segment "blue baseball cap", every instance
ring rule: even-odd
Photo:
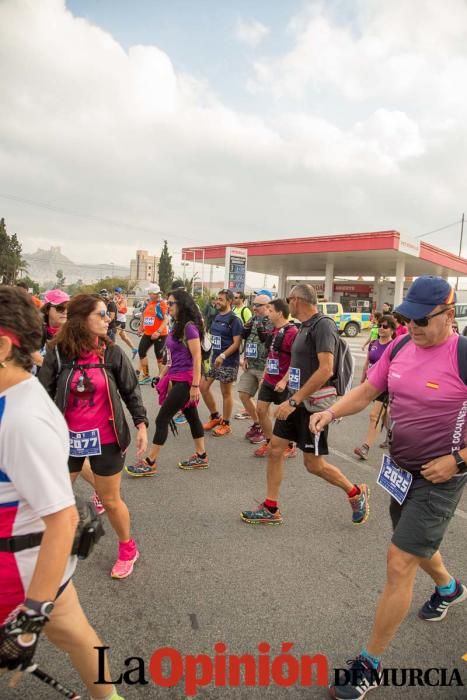
[[[123,292],[123,288],[121,287],[117,287],[113,290],[117,293],[121,293]]]
[[[268,290],[267,289],[264,289],[260,290],[255,292],[255,293],[257,296],[262,295],[269,297],[269,299],[272,299],[273,297],[272,293]]]
[[[447,304],[454,304],[456,301],[456,295],[454,290],[446,280],[440,277],[432,276],[423,276],[416,279],[408,289],[406,297],[400,305],[396,307],[394,311],[407,318],[414,319],[420,319],[431,313],[436,306]]]

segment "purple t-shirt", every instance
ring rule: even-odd
[[[368,381],[381,392],[388,390],[390,395],[390,412],[392,436],[391,455],[399,466],[417,473],[423,465],[436,458],[462,449],[466,446],[467,412],[467,387],[459,375],[458,356],[458,334],[452,334],[447,340],[439,345],[425,348],[416,346],[413,342],[408,342],[391,362],[389,349],[369,372]],[[386,347],[392,348],[397,339]]]
[[[167,359],[167,363],[169,367],[168,376],[172,376],[180,372],[184,372],[192,370],[193,366],[193,359],[188,346],[184,343],[177,340],[173,335],[173,331],[170,331],[167,337],[166,343]],[[185,341],[192,340],[201,337],[197,328],[193,323],[188,323],[185,328]]]
[[[382,344],[379,340],[375,340],[370,343],[368,350],[368,370],[379,360],[386,349],[390,343]]]

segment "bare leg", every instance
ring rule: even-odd
[[[239,392],[239,397],[246,411],[250,416],[254,423],[259,423],[258,415],[255,403],[250,395],[245,392]]]
[[[91,485],[94,490],[95,488],[95,481],[93,472],[92,472],[90,463],[88,458],[86,458],[83,464],[83,467],[81,471],[81,475],[83,479]]]
[[[262,401],[257,401],[257,411],[258,421],[261,427],[263,434],[269,441],[272,437],[272,424],[271,420],[269,416],[269,411],[270,403]]]
[[[133,349],[133,344],[129,338],[128,337],[126,333],[123,329],[118,330],[118,334],[124,343],[131,349]]]
[[[308,453],[304,453],[304,463],[307,470],[311,473],[327,481],[327,482],[344,490],[347,494],[353,490],[354,486],[344,475],[341,470],[327,462],[323,456],[318,456]]]
[[[437,551],[432,557],[431,559],[421,559],[419,563],[421,569],[432,578],[436,585],[440,587],[447,586],[450,582],[452,577],[445,567],[443,560],[439,551]]]
[[[406,616],[411,605],[414,582],[418,567],[421,562],[420,558],[402,551],[393,544],[391,544],[388,551],[387,566],[387,580],[377,606],[372,633],[367,648],[370,655],[381,656],[395,635],[400,625]]]
[[[267,499],[274,501],[278,501],[280,488],[284,474],[284,451],[288,444],[288,441],[273,435],[270,444],[270,451],[268,456],[267,469]]]
[[[212,383],[214,382],[214,379],[210,377],[208,378],[203,377],[200,384],[200,390],[204,401],[210,413],[212,414],[217,412],[217,408],[214,396],[211,390]]]
[[[365,441],[369,448],[374,444],[377,436],[378,427],[382,427],[381,424],[381,412],[383,405],[381,401],[375,401],[372,406],[369,418],[369,425]],[[378,426],[375,424],[379,416],[379,421]]]
[[[232,414],[233,408],[233,383],[224,383],[220,383],[221,392],[223,400],[223,410],[222,417],[226,420],[230,420]]]
[[[44,632],[51,643],[69,655],[72,664],[79,674],[87,689],[90,696],[97,698],[104,698],[108,696],[111,686],[105,685],[96,685],[95,682],[98,677],[98,656],[94,647],[104,646],[87,619],[81,607],[74,585],[71,581],[57,600],[49,622],[44,628]],[[110,680],[111,676],[107,659],[105,663],[106,680]]]
[[[130,518],[128,509],[121,497],[120,489],[121,479],[121,472],[115,475],[106,477],[95,475],[96,490],[99,497],[106,510],[107,515],[112,526],[120,542],[127,542],[130,538]]]

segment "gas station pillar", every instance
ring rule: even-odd
[[[324,298],[328,301],[333,301],[334,272],[334,262],[326,262],[325,277]]]
[[[394,295],[394,308],[401,303],[403,298],[403,294],[405,275],[405,260],[402,258],[397,260],[396,267],[396,275]]]
[[[287,292],[286,287],[287,278],[286,268],[283,262],[279,268],[278,291],[278,298],[284,298]]]

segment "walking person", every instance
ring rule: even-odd
[[[134,359],[138,353],[138,350],[133,344],[126,333],[126,317],[128,310],[127,301],[123,294],[123,290],[121,287],[117,287],[114,291],[114,301],[117,307],[116,319],[117,323],[116,332],[121,339],[130,349],[132,353],[132,359]]]
[[[116,303],[112,297],[111,293],[106,289],[101,289],[99,293],[100,296],[103,300],[106,305],[108,317],[109,317],[108,329],[107,334],[110,340],[114,342],[116,338],[117,328],[118,327],[117,314],[118,311]]]
[[[339,340],[335,323],[329,318],[318,312],[316,291],[311,285],[299,284],[294,287],[288,300],[292,317],[301,321],[301,327],[292,346],[288,385],[289,397],[278,406],[268,458],[266,498],[255,511],[242,511],[241,518],[245,523],[273,525],[281,524],[283,520],[278,504],[279,493],[284,474],[284,452],[290,441],[296,442],[304,457],[304,466],[310,472],[344,491],[352,510],[352,522],[356,525],[366,523],[369,513],[369,491],[366,484],[352,484],[343,472],[324,458],[329,454],[327,430],[323,430],[316,441],[309,428],[310,414],[321,401],[331,402],[338,394],[332,380],[335,376],[335,359]]]
[[[310,428],[316,435],[337,418],[358,413],[385,390],[389,392],[391,403],[390,454],[385,456],[377,483],[391,495],[389,510],[393,528],[392,540],[388,550],[386,582],[378,603],[369,640],[356,657],[350,661],[350,683],[331,686],[331,696],[338,700],[357,700],[376,687],[375,672],[382,673],[381,658],[409,611],[417,572],[421,568],[434,582],[435,590],[419,611],[419,618],[430,623],[443,620],[451,608],[467,599],[467,588],[447,570],[439,550],[441,543],[461,497],[467,478],[466,414],[467,394],[467,340],[452,332],[456,295],[450,284],[440,277],[421,276],[412,283],[405,299],[395,310],[406,318],[409,334],[395,340],[368,374],[368,379],[339,400],[331,409],[314,414],[310,421]]]
[[[151,284],[146,291],[149,297],[147,304],[143,308],[138,333],[141,337],[138,350],[140,360],[139,383],[143,385],[147,384],[151,384],[147,354],[150,348],[154,348],[159,374],[160,375],[164,366],[165,346],[168,330],[168,325],[167,304],[162,298],[160,288],[157,284]]]
[[[34,368],[34,373],[37,374],[43,363],[43,359],[46,353],[47,344],[56,334],[67,319],[67,306],[70,299],[69,295],[60,289],[54,289],[46,292],[44,296],[44,302],[40,309],[43,319],[43,332],[40,350],[33,354]]]
[[[396,322],[393,315],[388,314],[381,316],[378,326],[379,339],[371,342],[369,346],[366,360],[363,368],[361,383],[365,382],[369,371],[379,360],[389,345],[396,336]],[[370,413],[368,430],[364,442],[361,446],[354,448],[354,453],[363,460],[367,459],[371,447],[374,443],[377,436],[378,426],[381,426],[381,431],[387,424],[387,417],[389,396],[387,392],[382,392],[373,402],[372,408]]]
[[[373,341],[378,340],[379,336],[378,325],[383,313],[376,311],[374,311],[371,316],[372,324],[369,335],[362,347],[362,350],[365,350],[369,344]]]
[[[207,376],[201,379],[201,393],[210,413],[210,419],[203,425],[204,431],[212,431],[212,435],[216,437],[222,437],[231,433],[230,420],[233,408],[233,385],[237,380],[240,358],[239,351],[243,326],[241,322],[232,310],[233,292],[228,289],[222,289],[216,297],[216,306],[218,313],[212,323],[211,328],[212,351]],[[215,399],[210,388],[214,381],[219,381],[223,402],[222,417],[218,412]]]
[[[139,553],[135,542],[130,533],[130,516],[126,505],[121,496],[121,478],[126,452],[132,438],[123,410],[122,399],[137,429],[136,440],[137,454],[144,454],[147,444],[147,419],[135,373],[130,361],[120,348],[109,340],[107,332],[109,319],[106,307],[100,296],[83,294],[75,297],[69,302],[67,322],[53,340],[38,378],[64,415],[70,433],[70,449],[69,468],[73,482],[82,470],[84,461],[88,457],[94,477],[95,488],[119,541],[118,558],[111,572],[111,578],[125,578],[131,574]]]
[[[251,318],[253,314],[250,308],[246,304],[246,297],[244,293],[240,291],[235,291],[233,294],[233,302],[232,309],[233,311],[241,321],[244,326]]]
[[[186,470],[206,469],[209,465],[205,447],[204,432],[198,413],[197,407],[200,397],[201,363],[202,358],[201,343],[205,333],[202,316],[192,296],[184,290],[177,289],[169,294],[168,307],[173,323],[166,342],[167,356],[167,363],[157,384],[157,389],[161,406],[156,419],[156,430],[148,456],[133,466],[126,466],[126,470],[132,477],[154,476],[157,472],[157,460],[161,450],[167,439],[170,422],[180,410],[189,424],[196,452],[190,457],[177,463],[180,468]]]
[[[273,327],[268,317],[268,313],[270,298],[265,295],[257,295],[253,303],[253,315],[244,326],[242,333],[242,338],[244,342],[244,350],[243,371],[238,384],[238,393],[246,414],[250,416],[253,422],[244,436],[253,444],[260,444],[266,440],[261,427],[255,403],[253,399],[258,391],[264,373],[268,351],[267,343],[270,341]]]
[[[291,349],[298,332],[296,325],[288,321],[290,314],[289,307],[285,299],[275,299],[269,302],[268,313],[269,319],[273,326],[265,368],[259,391],[256,409],[257,409],[258,418],[265,441],[255,450],[254,455],[260,458],[268,456],[270,443],[272,436],[272,424],[269,412],[271,404],[278,405],[288,399],[287,385],[289,376],[288,372],[291,359]],[[293,442],[289,442],[284,452],[286,458],[295,457],[297,452]]]
[[[96,700],[121,700],[114,687],[94,685],[98,674],[98,659],[94,648],[103,644],[83,613],[72,579],[78,558],[70,555],[79,518],[76,508],[67,466],[69,444],[68,431],[64,419],[37,380],[31,376],[31,355],[39,348],[42,341],[42,318],[27,293],[17,287],[0,286],[0,671],[26,670],[34,664],[34,655],[41,632],[58,648],[66,654],[87,688],[90,698]],[[24,416],[27,416],[27,435],[25,440]],[[32,689],[22,697],[35,697]],[[111,673],[105,660],[106,673]]]

